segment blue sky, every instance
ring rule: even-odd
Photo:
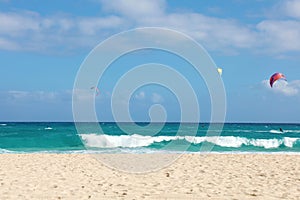
[[[256,0],[252,1],[240,0],[183,1],[145,0],[116,0],[112,1],[96,0],[85,1],[81,0],[50,1],[26,0],[0,0],[0,121],[72,121],[72,89],[76,74],[81,64],[90,51],[99,43],[108,37],[125,30],[139,27],[150,26],[171,28],[182,32],[192,37],[204,47],[218,66],[224,68],[222,77],[226,91],[227,99],[226,122],[300,122],[300,39],[300,1],[294,0]],[[183,66],[188,70],[189,66],[171,55],[155,52],[149,56],[142,52],[117,61],[100,86],[101,94],[95,98],[99,121],[109,121],[113,120],[109,110],[111,93],[114,83],[124,70],[119,67],[127,64],[128,69],[137,65],[149,62],[162,62],[174,67]],[[155,103],[161,103],[169,113],[168,121],[178,121],[180,115],[176,98],[168,90],[155,86],[147,86],[138,90],[132,98],[130,108],[134,119],[140,121],[148,120],[148,108]],[[201,81],[198,86],[192,74],[187,72],[187,79],[191,80],[192,85],[201,90],[196,94],[200,100],[201,116],[201,121],[209,121],[210,117],[209,100],[209,95]],[[280,82],[272,90],[268,85],[267,81],[274,72],[281,72],[286,75],[288,82]]]

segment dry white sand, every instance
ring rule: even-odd
[[[99,199],[221,199],[300,199],[300,155],[266,155],[255,154],[239,155],[225,154],[219,155],[215,154],[203,155],[190,154],[181,156],[178,160],[171,165],[156,172],[137,174],[122,172],[106,167],[93,157],[89,155],[79,154],[0,154],[0,199]],[[120,160],[129,158],[121,155],[114,155]]]

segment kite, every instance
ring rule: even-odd
[[[269,82],[271,87],[273,87],[273,85],[277,80],[282,79],[286,81],[287,81],[285,75],[284,75],[281,73],[277,73],[273,74],[270,78],[270,81]]]
[[[100,92],[98,88],[93,86],[94,87],[92,87],[89,89],[95,90],[96,95],[97,97],[100,93]]]
[[[222,70],[223,72],[222,68],[217,68],[218,73],[221,75],[222,75]]]

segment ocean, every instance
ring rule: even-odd
[[[209,124],[205,123],[201,124],[192,124],[186,123],[182,124],[176,123],[157,124],[157,127],[163,127],[160,131],[155,134],[151,133],[147,123],[138,123],[138,129],[136,124],[122,123],[128,132],[122,130],[117,123],[103,122],[98,124],[103,130],[95,129],[95,123],[80,123],[80,130],[76,128],[75,124],[70,122],[0,122],[0,153],[38,153],[42,152],[55,153],[154,153],[158,152],[173,153],[199,153],[203,152],[204,146],[209,146],[209,152],[220,153],[300,153],[300,124],[263,124],[241,123],[225,123],[220,134],[214,134],[214,130],[207,135]],[[190,132],[194,126],[198,126],[196,133],[192,134]],[[279,131],[281,127],[283,132]],[[183,127],[178,131],[180,126]]]

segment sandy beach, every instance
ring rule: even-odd
[[[135,174],[123,172],[105,166],[92,156],[83,154],[1,154],[0,159],[0,193],[1,199],[300,199],[300,159],[299,155],[242,154],[211,154],[205,155],[189,154],[183,155],[171,165],[155,172]],[[118,159],[122,160],[123,156],[119,153]]]

